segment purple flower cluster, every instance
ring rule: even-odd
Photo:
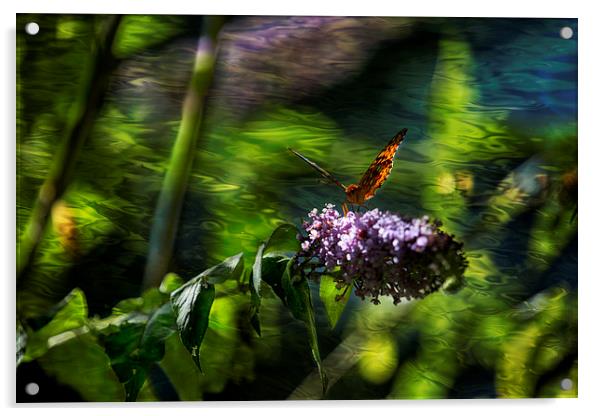
[[[352,212],[342,217],[332,204],[328,204],[320,213],[316,208],[308,214],[309,220],[302,225],[308,235],[300,237],[302,250],[299,256],[300,268],[312,278],[326,273],[334,278],[340,287],[353,284],[357,295],[363,299],[369,295],[374,303],[379,303],[378,296],[392,296],[396,305],[403,298],[421,298],[441,287],[446,279],[453,276],[461,279],[467,264],[460,243],[454,241],[452,237],[439,229],[440,223],[429,221],[428,217],[417,219],[405,219],[394,214],[376,209],[360,214]]]

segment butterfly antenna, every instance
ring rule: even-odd
[[[337,180],[334,176],[324,169],[322,168],[314,162],[309,159],[293,149],[288,146],[288,150],[290,151],[317,171],[325,178],[342,188],[346,192],[347,187]]]

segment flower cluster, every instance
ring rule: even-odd
[[[342,217],[332,204],[328,204],[320,213],[316,208],[308,214],[310,220],[302,223],[307,236],[299,236],[302,250],[299,256],[299,265],[303,272],[311,277],[316,277],[326,273],[334,277],[340,287],[353,284],[357,295],[364,299],[367,295],[378,305],[378,296],[392,296],[396,304],[403,299],[421,298],[441,287],[447,278],[454,276],[460,280],[467,265],[461,244],[439,229],[440,223],[430,221],[428,217],[413,219],[402,218],[392,213],[374,209],[361,214],[351,212]]]

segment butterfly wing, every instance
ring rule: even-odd
[[[359,192],[364,195],[363,199],[367,200],[373,197],[375,193],[387,179],[392,169],[393,165],[394,157],[399,146],[404,139],[408,129],[404,128],[391,139],[390,141],[378,155],[361,178],[358,184]]]
[[[346,187],[334,177],[334,176],[324,169],[298,152],[291,148],[288,148],[291,152],[297,156],[312,167],[322,175],[323,177],[339,186],[344,190],[346,190]]]

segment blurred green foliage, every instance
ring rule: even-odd
[[[328,377],[329,399],[485,397],[577,397],[577,216],[576,42],[559,39],[556,27],[577,25],[575,20],[485,20],[477,19],[417,20],[410,40],[394,39],[369,54],[362,73],[351,73],[315,92],[314,99],[246,103],[254,109],[241,119],[232,116],[233,109],[222,105],[219,78],[229,76],[227,67],[218,73],[195,151],[172,260],[161,287],[142,292],[141,286],[155,207],[181,120],[182,100],[191,75],[202,19],[192,16],[125,16],[112,49],[121,62],[111,74],[106,98],[74,168],[73,179],[52,210],[28,274],[17,292],[19,377],[27,379],[27,366],[35,363],[56,382],[57,396],[66,385],[88,401],[164,400],[172,389],[180,400],[321,398],[323,382],[315,361]],[[454,294],[439,293],[402,305],[362,303],[348,291],[348,303],[333,302],[336,289],[323,283],[294,288],[294,276],[281,287],[287,256],[267,250],[258,257],[264,279],[255,288],[262,295],[260,304],[245,291],[254,277],[253,262],[258,248],[281,223],[297,223],[312,208],[343,201],[336,189],[318,181],[313,172],[286,153],[291,146],[316,161],[347,184],[356,181],[391,134],[403,127],[410,129],[390,177],[370,205],[414,216],[426,214],[443,220],[443,228],[465,243],[469,263],[465,287]],[[80,88],[99,16],[18,15],[18,28],[34,18],[43,28],[37,37],[17,34],[17,244],[69,121],[72,104]],[[171,293],[232,254],[241,253],[247,267],[230,280],[214,280],[215,298],[206,319],[201,349],[202,374],[183,343],[167,306]],[[244,17],[225,24],[234,39],[245,34]],[[256,312],[260,338],[249,322],[250,311]],[[232,70],[255,74],[240,61]],[[287,305],[297,312],[300,322],[287,312]],[[317,72],[321,62],[306,63]],[[220,48],[237,48],[231,41]]]

